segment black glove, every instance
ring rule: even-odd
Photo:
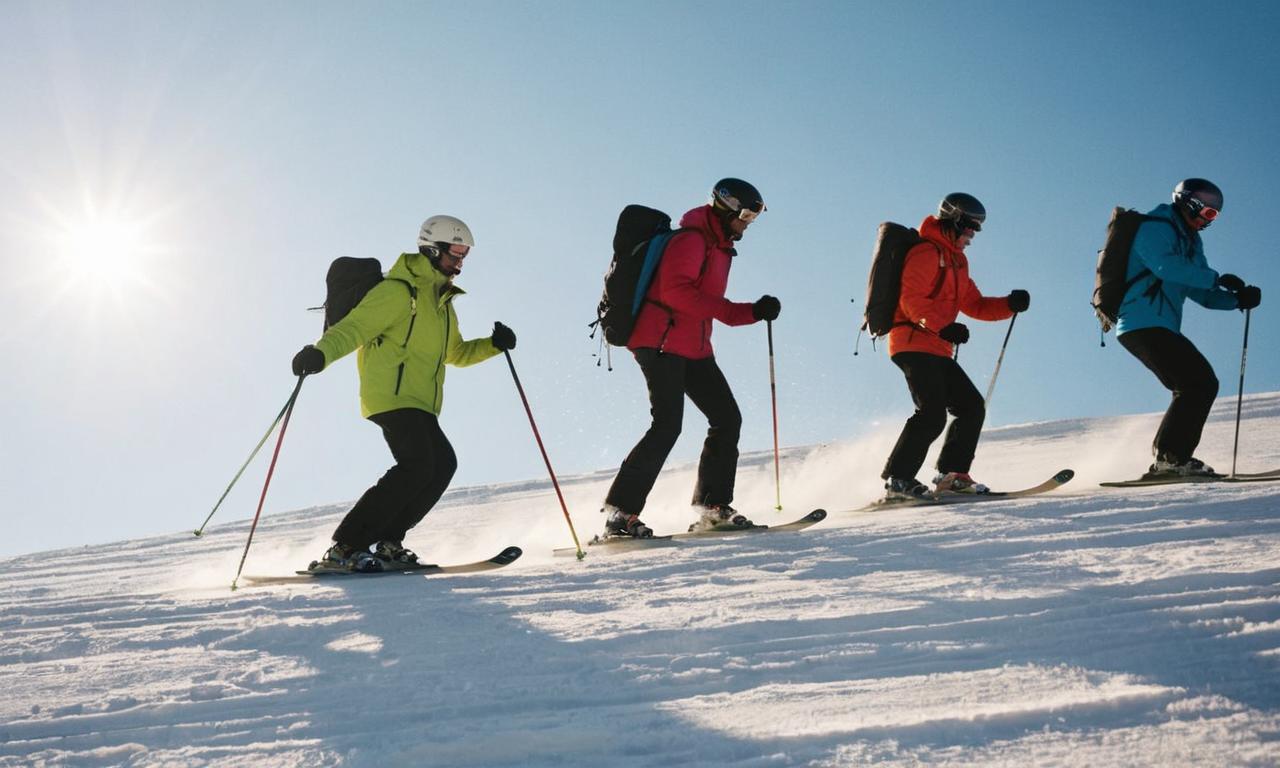
[[[960,344],[967,343],[970,337],[969,330],[964,324],[953,322],[941,330],[938,335],[941,339],[954,344]]]
[[[1010,310],[1016,313],[1026,312],[1029,307],[1030,301],[1029,291],[1020,289],[1016,289],[1011,292],[1007,298],[1008,305]]]
[[[514,331],[500,322],[495,322],[492,334],[491,341],[495,348],[503,352],[516,348],[516,336]]]
[[[755,320],[760,321],[760,320],[771,321],[776,320],[780,313],[781,307],[780,301],[775,297],[769,295],[765,295],[752,304],[752,313]]]
[[[318,373],[324,369],[326,362],[324,354],[313,345],[307,345],[294,356],[292,362],[292,372],[296,376]]]
[[[1241,278],[1233,274],[1225,273],[1220,275],[1217,279],[1216,285],[1232,293],[1238,293],[1247,286]]]
[[[1236,292],[1236,296],[1238,303],[1237,308],[1243,310],[1252,309],[1260,305],[1261,299],[1261,291],[1257,286],[1247,285]]]

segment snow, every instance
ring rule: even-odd
[[[583,562],[551,554],[572,543],[557,501],[545,480],[454,490],[406,543],[427,557],[456,563],[491,556],[510,543],[525,548],[525,557],[498,573],[399,577],[229,588],[248,532],[247,520],[213,526],[201,539],[186,533],[11,558],[0,581],[0,765],[432,766],[1101,766],[1275,766],[1280,757],[1280,483],[1104,489],[1097,482],[1140,474],[1159,414],[1030,424],[987,431],[974,475],[1000,488],[1033,485],[1064,466],[1077,469],[1076,480],[1049,495],[972,506],[853,512],[878,494],[878,471],[896,428],[844,443],[787,450],[782,481],[785,513],[773,512],[772,452],[744,456],[737,504],[759,522],[783,521],[822,505],[830,519],[804,532],[692,540],[655,551],[604,553],[591,550]],[[247,574],[286,574],[320,554],[345,504],[265,516],[245,565]],[[1241,472],[1280,468],[1280,392],[1247,398],[1241,436]],[[645,520],[662,532],[687,525],[690,466],[664,474]],[[601,526],[596,510],[612,472],[561,479],[580,537]],[[1211,417],[1200,454],[1220,469],[1229,469],[1236,402],[1224,398]],[[200,522],[202,511],[174,509],[174,527]]]

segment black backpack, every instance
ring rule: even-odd
[[[409,282],[399,278],[384,278],[380,263],[376,258],[339,257],[331,263],[326,276],[326,299],[324,305],[324,331],[337,323],[353,310],[370,290],[385,279],[389,279],[403,284],[409,289],[411,313],[409,331],[411,335],[416,317],[416,287]],[[406,334],[405,343],[409,340]]]
[[[625,346],[633,331],[636,319],[666,246],[672,237],[685,229],[671,230],[671,218],[661,211],[636,204],[626,205],[619,216],[613,240],[613,257],[604,279],[604,290],[597,308],[597,320],[592,324],[602,330],[605,341],[614,346]]]
[[[1173,225],[1167,219],[1147,215],[1131,209],[1116,206],[1111,215],[1103,248],[1099,250],[1091,304],[1100,323],[1103,335],[1118,323],[1118,311],[1128,290],[1139,280],[1151,274],[1149,270],[1143,269],[1130,280],[1126,280],[1131,249],[1139,228],[1145,221],[1162,221]],[[1153,296],[1161,290],[1161,281],[1157,279],[1148,293]]]
[[[926,241],[917,230],[892,222],[885,222],[880,224],[869,277],[862,330],[868,330],[874,338],[887,334],[894,325],[894,318],[900,297],[902,273],[907,253],[915,246]],[[940,271],[938,280],[929,296],[936,296],[945,277],[945,271]]]

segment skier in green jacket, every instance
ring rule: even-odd
[[[515,332],[496,321],[491,337],[463,341],[452,301],[465,292],[453,283],[475,241],[467,225],[453,216],[434,216],[423,222],[418,239],[419,252],[401,254],[385,279],[370,290],[349,314],[326,330],[316,344],[305,346],[292,360],[292,371],[299,376],[320,372],[330,364],[356,349],[362,415],[380,427],[396,463],[355,504],[333,533],[333,543],[315,567],[376,571],[417,562],[417,556],[402,545],[406,534],[429,512],[445,491],[457,467],[457,458],[437,419],[442,407],[445,365],[469,366],[516,347]]]

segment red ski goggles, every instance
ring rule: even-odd
[[[1192,215],[1197,216],[1208,222],[1214,221],[1220,213],[1219,209],[1211,206],[1200,200],[1194,197],[1187,197],[1186,202],[1187,208]]]

